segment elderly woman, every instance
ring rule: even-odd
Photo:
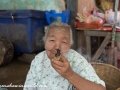
[[[45,47],[45,51],[42,52],[37,55],[36,56],[34,60],[32,61],[31,66],[26,78],[24,90],[73,90],[76,88],[78,90],[106,90],[104,81],[103,81],[96,75],[95,71],[91,65],[87,62],[87,60],[74,50],[70,49],[72,44],[73,44],[72,33],[70,26],[64,23],[58,22],[54,22],[56,23],[53,23],[48,27],[44,37]],[[54,56],[58,56],[60,58],[58,58]],[[57,52],[58,54],[58,55],[56,54]],[[75,88],[73,88],[74,86]],[[28,85],[30,86],[27,86]]]

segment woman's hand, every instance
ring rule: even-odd
[[[71,77],[74,73],[74,72],[71,67],[69,61],[62,55],[61,54],[60,60],[58,60],[52,59],[51,62],[52,67],[59,73],[62,77],[67,78]]]

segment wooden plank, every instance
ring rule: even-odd
[[[91,43],[90,36],[86,36],[86,41],[87,53],[90,57],[91,59]]]
[[[115,47],[114,50],[115,54],[114,52],[114,66],[118,67],[117,66],[117,47]]]
[[[84,34],[87,36],[106,36],[107,34],[107,32],[99,31],[84,31]]]
[[[107,35],[98,49],[92,59],[92,61],[96,61],[99,57],[103,51],[106,45],[107,45],[111,38],[111,33],[109,32],[108,31]]]
[[[113,0],[114,6],[113,4],[113,9],[115,12],[115,0]],[[120,10],[120,0],[119,1],[118,10]]]
[[[113,57],[114,53],[114,48],[110,47],[110,53],[109,64],[114,65],[113,63],[114,55]]]
[[[111,58],[110,60],[111,54],[111,47],[109,46],[107,58],[107,63],[110,64],[111,64]]]
[[[73,37],[74,41],[74,43],[72,47],[72,48],[76,50],[77,48],[77,38],[78,40],[77,36],[77,32],[74,27],[74,24],[72,23],[74,23],[76,19],[75,20],[76,14],[78,10],[77,11],[78,0],[74,0],[74,3],[73,0],[66,0],[67,9],[70,10],[70,15],[68,24],[70,25],[72,29],[74,39]],[[71,5],[72,3],[72,7]]]
[[[80,47],[86,47],[86,39],[84,33],[84,31],[77,31],[77,45],[78,49]]]

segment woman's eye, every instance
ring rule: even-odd
[[[67,44],[67,42],[63,42],[61,43]]]
[[[49,40],[52,42],[54,42],[54,40]]]

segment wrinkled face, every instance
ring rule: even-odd
[[[55,29],[50,29],[48,33],[47,38],[45,42],[45,47],[47,54],[50,59],[53,59],[56,53],[56,49],[59,49],[62,54],[66,53],[70,48],[70,32],[68,30],[62,29],[59,30],[59,27],[58,29],[54,28]]]

